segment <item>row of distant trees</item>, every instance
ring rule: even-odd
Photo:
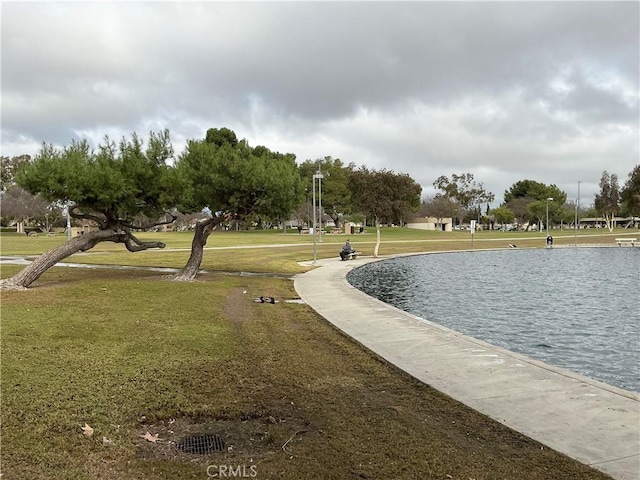
[[[378,241],[374,250],[377,256],[380,239],[380,223],[403,223],[419,208],[421,187],[407,175],[387,170],[378,171],[353,165],[344,167],[339,160],[329,158],[297,166],[294,155],[275,152],[264,146],[251,147],[246,140],[238,140],[234,131],[225,128],[207,130],[205,138],[189,141],[184,151],[175,158],[168,131],[151,132],[146,144],[135,134],[117,143],[107,137],[93,150],[87,141],[74,141],[63,149],[45,144],[35,158],[19,157],[2,164],[2,217],[12,210],[11,201],[21,199],[22,207],[30,208],[24,200],[28,195],[39,198],[47,207],[50,216],[59,216],[63,207],[74,220],[95,224],[99,229],[76,237],[40,257],[12,278],[1,281],[3,287],[26,287],[57,262],[78,251],[85,251],[104,241],[121,243],[132,252],[166,246],[161,242],[141,241],[135,233],[172,223],[181,215],[198,214],[199,218],[195,226],[190,258],[175,280],[192,280],[198,272],[207,240],[212,231],[220,225],[235,222],[239,224],[265,226],[284,223],[303,204],[311,186],[310,171],[319,172],[324,165],[323,204],[339,225],[350,212],[364,217],[377,227]]]
[[[439,177],[433,184],[441,193],[420,203],[421,188],[410,176],[385,169],[378,171],[329,157],[296,164],[295,154],[274,152],[264,146],[251,147],[246,140],[238,140],[234,132],[226,128],[211,128],[202,139],[190,140],[182,153],[175,158],[168,131],[151,132],[146,144],[135,134],[116,143],[107,137],[94,149],[85,141],[73,141],[63,149],[44,144],[35,158],[24,156],[2,159],[0,194],[0,216],[4,219],[30,221],[44,229],[62,222],[65,209],[73,220],[98,226],[98,231],[71,240],[32,264],[13,278],[3,281],[4,285],[27,286],[49,267],[71,254],[89,249],[103,241],[122,243],[131,251],[165,247],[161,242],[143,242],[136,237],[135,232],[190,219],[196,219],[191,256],[176,280],[194,279],[202,260],[203,248],[211,232],[223,223],[268,228],[296,217],[299,224],[310,224],[314,174],[322,173],[322,214],[337,226],[350,219],[376,226],[377,240],[374,255],[379,251],[381,224],[404,225],[415,214],[464,220],[475,219],[489,223],[542,223],[548,211],[550,222],[570,222],[574,211],[565,194],[556,187],[531,180],[520,180],[505,192],[503,204],[492,210],[488,208],[495,196],[469,173]],[[611,227],[613,217],[619,214],[640,215],[640,171],[636,166],[621,190],[616,175],[604,172],[594,204],[596,211]]]
[[[358,203],[355,180],[359,174],[375,172],[330,157],[305,161],[296,168],[293,154],[281,156],[280,161],[288,157],[289,177],[283,176],[278,162],[273,159],[262,172],[261,187],[270,194],[269,200],[263,195],[258,202],[258,190],[251,185],[239,186],[238,180],[248,181],[247,155],[251,148],[245,140],[239,141],[232,130],[223,128],[209,130],[204,140],[190,141],[178,161],[186,170],[194,171],[193,163],[203,156],[229,157],[231,151],[238,157],[230,163],[237,169],[233,187],[252,191],[258,204],[234,215],[240,229],[251,225],[260,228],[269,228],[293,218],[299,223],[310,227],[312,215],[312,176],[319,172],[323,173],[322,187],[323,223],[330,219],[337,228],[347,220],[375,224],[375,219],[368,208],[373,199]],[[489,226],[509,224],[527,225],[540,224],[546,221],[547,207],[551,224],[571,224],[574,220],[577,205],[555,185],[548,185],[532,180],[520,180],[505,191],[503,204],[496,208],[488,208],[495,196],[469,173],[439,177],[432,185],[441,192],[422,201],[417,215],[440,218],[451,217],[459,224],[475,219]],[[33,195],[14,181],[21,165],[30,164],[31,158],[27,155],[2,159],[1,209],[3,226],[18,220],[45,230],[65,224],[64,205],[60,200],[49,201],[39,194]],[[614,216],[640,216],[640,167],[636,166],[621,189],[617,175],[603,172],[599,191],[592,205],[579,211],[581,216],[598,217],[612,229]],[[199,205],[216,204],[229,208],[221,198],[232,198],[238,208],[238,201],[219,178],[207,177],[214,169],[192,175],[190,196],[199,196]],[[183,188],[180,209],[174,208],[175,224],[184,227],[203,217],[197,206],[185,205],[187,188]],[[378,217],[388,223],[404,225],[415,212],[414,198],[403,207]],[[408,198],[415,194],[415,183],[410,177],[383,170],[388,179],[398,177],[405,182]],[[270,153],[265,146],[252,149],[256,157]],[[86,141],[69,146],[70,153],[80,147],[88,152]],[[46,146],[38,156],[48,155]],[[106,149],[113,151],[113,142],[105,140],[112,145]],[[140,140],[136,136],[132,142],[141,144]],[[138,218],[139,224],[145,217],[140,214]],[[215,185],[213,190],[206,185]]]
[[[486,191],[483,184],[475,181],[472,174],[454,175],[450,178],[441,177],[432,184],[441,191],[433,197],[423,200],[419,211],[421,216],[431,216],[439,219],[449,217],[461,223],[474,219],[487,225],[492,228],[496,225],[512,224],[532,226],[546,223],[547,210],[550,224],[570,224],[574,222],[578,205],[572,201],[567,201],[567,194],[555,185],[548,185],[532,180],[522,180],[515,183],[504,193],[504,201],[499,207],[490,209],[489,205],[494,199],[494,195]],[[614,218],[618,216],[627,217],[640,217],[640,164],[630,172],[624,186],[620,188],[617,175],[603,171],[600,183],[600,190],[589,208],[580,210],[580,216],[601,218],[604,224],[611,230],[615,225]],[[485,211],[481,209],[486,204]]]
[[[350,164],[345,166],[341,160],[330,157],[306,161],[295,167],[293,154],[280,155],[281,159],[288,158],[287,166],[272,159],[260,166],[248,158],[251,150],[256,158],[271,152],[266,147],[260,146],[252,149],[245,140],[238,141],[233,130],[223,129],[209,129],[206,139],[189,141],[184,152],[179,156],[174,166],[182,171],[183,180],[186,171],[191,176],[188,184],[181,184],[180,202],[174,210],[177,224],[184,226],[203,216],[196,206],[191,205],[193,197],[208,208],[238,209],[234,218],[241,228],[271,228],[293,219],[299,224],[310,226],[312,215],[312,176],[322,172],[322,207],[323,223],[330,221],[338,228],[347,221],[366,222],[374,226],[376,216],[384,222],[402,225],[409,220],[419,204],[421,190],[414,180],[407,175],[387,170],[378,171]],[[24,188],[25,183],[17,181],[19,168],[53,155],[52,146],[45,145],[34,161],[27,155],[2,159],[1,208],[3,226],[22,221],[47,231],[53,226],[64,226],[66,202],[55,199],[50,202],[43,193],[33,194]],[[394,186],[386,197],[393,198],[397,191],[407,198],[396,207],[386,210],[373,197],[362,201],[358,188],[364,178],[375,175],[381,177],[383,185]],[[92,156],[87,142],[74,142],[63,150],[64,155]],[[237,189],[249,191],[255,197],[251,209],[240,208],[243,199],[237,198]],[[100,145],[95,157],[113,156],[115,145],[107,138],[108,146]],[[121,143],[117,148],[142,149],[140,138],[133,136],[134,147],[127,147]],[[76,173],[70,172],[67,181],[81,181]],[[256,182],[259,178],[260,185],[242,185],[241,182]],[[140,214],[137,219],[141,221],[145,218]],[[225,205],[227,198],[233,205]]]

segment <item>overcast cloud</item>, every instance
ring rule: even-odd
[[[277,2],[4,2],[2,6],[2,155],[36,154],[42,142],[64,145],[81,136],[97,142],[107,133],[116,139],[135,131],[145,138],[150,130],[170,129],[176,153],[181,153],[187,139],[202,138],[209,127],[229,127],[252,145],[295,154],[299,162],[329,156],[359,165],[411,174],[423,187],[423,196],[434,194],[432,184],[438,176],[470,172],[502,201],[502,193],[518,180],[529,179],[557,185],[574,200],[581,180],[581,203],[591,204],[603,170],[618,174],[622,184],[639,160],[640,2],[329,2],[307,3]]]

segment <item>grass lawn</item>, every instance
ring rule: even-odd
[[[51,268],[28,291],[2,291],[0,343],[1,351],[2,479],[200,479],[224,477],[220,467],[244,468],[244,475],[259,479],[513,479],[603,479],[608,477],[545,447],[468,408],[391,367],[328,324],[306,305],[284,301],[296,297],[292,281],[278,276],[305,271],[296,262],[312,259],[311,238],[295,234],[224,232],[211,236],[202,267],[211,272],[192,283],[174,283],[161,273],[133,270]],[[120,246],[104,244],[85,254],[75,255],[68,261],[180,267],[186,260],[191,236],[179,234],[144,235],[168,242],[166,250],[129,254]],[[384,231],[382,253],[465,248],[464,233],[443,234],[390,229]],[[1,235],[0,253],[33,255],[64,240],[60,237]],[[225,450],[202,456],[181,452],[175,444],[187,435],[216,434],[225,440]],[[345,236],[327,236],[318,247],[318,257],[335,256]],[[371,254],[375,234],[350,236],[357,249]],[[474,239],[474,245],[504,247],[506,235]],[[226,275],[217,271],[247,271],[273,273],[273,277]],[[583,236],[578,243],[613,243],[613,237]],[[281,300],[275,305],[254,303],[253,296],[268,295]],[[518,233],[517,246],[543,242],[543,236],[530,240]],[[2,278],[17,272],[21,267],[2,265]],[[82,434],[85,423],[95,429],[92,437]],[[159,437],[156,443],[141,438],[148,433]]]

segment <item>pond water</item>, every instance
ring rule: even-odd
[[[445,253],[411,256],[367,264],[350,272],[347,279],[352,285],[370,295],[412,314],[470,336],[624,389],[640,392],[640,248],[556,248]]]

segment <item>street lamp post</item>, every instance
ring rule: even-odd
[[[319,196],[319,242],[321,243],[323,242],[322,233],[322,219],[323,215],[322,206],[322,179],[324,178],[319,169],[317,176],[318,176],[318,180],[319,190],[318,188]]]
[[[578,181],[578,193],[575,208],[574,230],[574,246],[578,247],[577,246],[577,236],[579,228],[579,216],[580,194],[580,187],[581,181]]]
[[[546,200],[546,235],[548,238],[549,234],[549,201],[553,201],[553,199],[552,197],[548,197]]]
[[[316,190],[315,183],[317,178],[319,185],[323,176],[321,173],[313,174],[312,180],[313,196],[313,242],[314,258],[313,262],[315,265],[317,258],[316,235],[317,231],[316,208]]]
[[[316,193],[315,186],[315,182],[317,176],[313,175],[312,180],[312,188],[313,194],[312,192],[313,208],[313,225],[311,230],[313,237],[313,262],[315,265],[316,261],[316,207],[315,209],[316,202],[315,191]]]
[[[573,246],[576,247],[578,246],[578,200],[576,200],[576,217],[573,221]]]
[[[580,215],[580,189],[581,181],[578,181],[578,190],[577,207],[576,217],[577,219],[578,229],[579,231]]]

